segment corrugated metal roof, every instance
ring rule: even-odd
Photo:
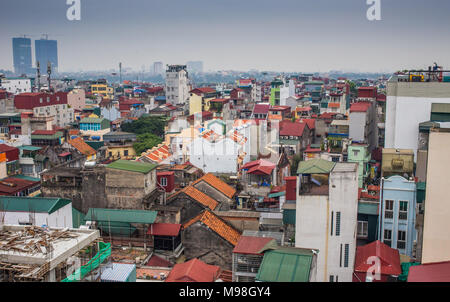
[[[161,236],[171,236],[173,237],[178,236],[179,232],[180,234],[181,224],[161,223],[155,223],[150,226],[149,227],[147,233],[148,235]]]
[[[241,236],[237,244],[233,250],[233,253],[245,254],[262,255],[262,251],[265,250],[265,247],[270,244],[276,246],[277,244],[275,238],[265,237],[243,236]]]
[[[381,274],[386,275],[394,275],[398,276],[402,273],[400,265],[400,258],[398,250],[390,248],[390,247],[378,240],[373,242],[366,245],[357,247],[355,259],[354,272],[367,272],[372,265],[371,263],[367,264],[367,259],[372,256],[380,257],[381,261]]]
[[[155,220],[157,215],[157,211],[141,210],[128,210],[114,209],[94,208],[90,208],[87,213],[85,217],[85,221],[103,221],[135,223],[152,224]]]
[[[306,161],[302,161],[300,162],[297,170],[297,174],[329,174],[333,169],[336,163],[322,159],[313,159]]]
[[[408,282],[450,282],[450,261],[446,261],[448,262],[430,263],[409,267]]]
[[[137,172],[146,174],[148,173],[157,167],[157,165],[155,164],[145,163],[134,161],[120,160],[114,161],[116,162],[111,163],[106,166],[108,168]]]
[[[46,213],[50,214],[67,205],[71,203],[71,200],[59,198],[50,198],[28,197],[4,196],[0,196],[0,207],[3,211],[20,212],[37,212]]]
[[[309,280],[313,254],[311,250],[307,250],[296,248],[282,248],[265,252],[264,257],[257,275],[255,279],[265,282],[308,282]]]
[[[111,269],[111,267],[107,268],[102,272],[101,277],[101,281],[104,282],[123,282],[136,280],[136,266],[135,264],[113,263]],[[132,275],[132,274],[134,274],[134,279]]]

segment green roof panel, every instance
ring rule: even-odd
[[[328,161],[323,159],[310,159],[312,160],[305,161],[301,161],[298,166],[297,173],[298,174],[329,174],[335,166],[335,162]]]
[[[270,282],[309,282],[311,265],[312,263],[313,254],[311,250],[307,250],[295,248],[289,248],[285,247],[265,252],[260,268],[256,277],[257,281]]]
[[[111,163],[106,166],[108,168],[137,172],[147,174],[158,166],[157,164],[143,163],[135,161],[122,160],[118,160],[112,163]]]
[[[30,197],[4,196],[0,196],[0,209],[4,211],[19,212],[33,212],[46,213],[50,214],[65,206],[66,205],[71,203],[71,200],[59,198],[52,198]]]
[[[85,217],[86,221],[114,222],[131,223],[152,224],[155,220],[157,215],[157,211],[141,210],[128,210],[114,209],[94,208],[90,208],[87,213]]]

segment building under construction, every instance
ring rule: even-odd
[[[45,281],[49,282],[68,281],[81,281],[85,278],[95,282],[93,277],[102,263],[107,263],[107,257],[99,257],[99,251],[105,250],[103,245],[107,245],[110,254],[110,245],[99,242],[99,231],[88,229],[49,228],[33,226],[7,225],[0,225],[0,281],[6,282],[31,281]]]

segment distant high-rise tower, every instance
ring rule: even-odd
[[[18,37],[12,39],[13,51],[13,63],[15,72],[17,75],[28,74],[32,73],[32,66],[31,43],[31,39]]]
[[[155,62],[153,63],[153,67],[152,74],[155,75],[163,75],[164,71],[163,70],[163,62]]]
[[[40,61],[41,70],[41,74],[46,72],[47,63],[50,62],[53,73],[58,71],[58,62],[57,41],[55,40],[41,39],[39,40],[35,40],[35,53],[36,61]]]
[[[190,61],[186,63],[188,72],[195,73],[202,73],[203,71],[203,62],[201,61]]]

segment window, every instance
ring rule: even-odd
[[[348,267],[349,265],[349,244],[345,244],[344,260],[344,267]]]
[[[360,150],[353,150],[354,157],[355,156],[357,156]]]
[[[335,231],[336,236],[340,236],[340,226],[341,216],[341,212],[336,212],[336,233]]]
[[[128,150],[124,150],[124,156],[128,156],[129,152]]]
[[[358,221],[357,234],[358,237],[368,237],[368,221]]]
[[[406,245],[406,231],[398,231],[397,245],[397,249],[405,249]]]
[[[342,244],[340,244],[340,267],[342,267]]]
[[[333,235],[333,231],[334,217],[333,218],[334,213],[332,210],[331,217],[331,237]]]
[[[386,200],[385,203],[385,218],[390,219],[394,218],[393,217],[393,207],[394,201],[392,200]]]
[[[40,103],[44,102],[43,101],[42,97],[41,99],[40,97]]]
[[[335,276],[331,275],[329,277],[329,282],[334,282],[334,277]]]
[[[164,177],[162,178],[161,179],[161,186],[166,187],[167,185],[167,179],[168,178]]]
[[[399,206],[399,220],[407,220],[408,212],[408,201],[400,201]]]
[[[392,237],[392,230],[389,230],[385,229],[384,232],[384,238],[383,242],[390,247],[391,247]]]

